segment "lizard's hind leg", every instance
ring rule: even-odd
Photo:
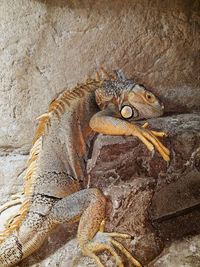
[[[131,238],[131,236],[127,234],[115,233],[108,233],[104,232],[104,224],[106,203],[106,199],[99,189],[89,189],[81,190],[64,198],[56,203],[52,210],[50,215],[50,219],[58,223],[63,223],[72,221],[76,221],[80,219],[77,236],[81,250],[82,254],[91,258],[94,259],[98,267],[104,267],[100,259],[96,254],[96,253],[104,251],[108,251],[115,259],[116,263],[118,267],[124,267],[122,259],[115,250],[116,247],[120,251],[125,254],[129,262],[134,266],[141,267],[140,263],[135,259],[132,256],[124,246],[113,238]]]

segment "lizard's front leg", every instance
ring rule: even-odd
[[[104,110],[97,113],[91,118],[90,122],[90,126],[95,132],[111,135],[125,135],[129,136],[130,135],[138,137],[146,146],[151,152],[155,147],[159,152],[163,158],[164,160],[169,161],[169,150],[158,140],[157,136],[163,136],[164,134],[165,133],[161,132],[152,131],[146,128],[146,124],[143,128],[127,121],[111,116],[113,115],[109,113],[109,110]]]
[[[122,260],[115,250],[115,247],[126,255],[130,263],[134,264],[133,266],[141,267],[140,263],[135,259],[132,256],[124,246],[120,243],[114,239],[114,237],[123,238],[131,238],[131,236],[126,234],[116,233],[109,233],[103,232],[104,228],[103,224],[105,217],[105,213],[106,201],[105,197],[99,189],[86,189],[70,195],[67,197],[57,202],[53,208],[50,215],[50,219],[57,223],[64,223],[72,221],[80,220],[78,231],[78,238],[81,250],[84,256],[88,256],[94,259],[99,267],[104,267],[96,253],[106,250],[112,254],[116,260],[117,266],[124,267]]]

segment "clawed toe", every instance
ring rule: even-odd
[[[152,148],[151,150],[149,144],[157,149],[158,151],[165,161],[169,161],[169,155],[170,153],[168,149],[161,143],[157,137],[158,136],[163,136],[166,134],[163,132],[158,132],[149,130],[144,127],[142,127],[138,136],[140,138],[150,151],[154,150]]]
[[[132,236],[128,234],[120,233],[116,232],[106,233],[107,232],[103,233],[110,237],[115,237],[119,238],[132,239]]]
[[[130,264],[131,262],[132,266],[140,267],[143,267],[120,242],[116,241],[113,237],[118,238],[127,238],[131,239],[133,237],[132,236],[128,234],[118,233],[116,232],[112,233],[98,232],[91,242],[86,245],[83,249],[83,254],[90,257],[94,259],[98,267],[105,267],[102,263],[100,259],[95,253],[101,252],[106,250],[107,251],[113,256],[115,260],[118,267],[124,267],[124,265],[122,259],[118,254],[115,249],[116,249],[124,254],[127,258]]]
[[[139,261],[134,258],[131,254],[122,244],[117,241],[113,239],[112,238],[111,242],[114,246],[120,250],[127,258],[129,262],[133,264],[134,266],[138,267],[142,267],[142,266]]]
[[[159,132],[151,130],[151,132],[154,136],[161,137],[166,137],[169,135],[167,133],[163,132]]]

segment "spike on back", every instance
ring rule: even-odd
[[[119,79],[120,80],[125,80],[126,78],[124,73],[120,68],[119,70],[115,70],[114,73],[115,73],[115,77]]]
[[[50,123],[50,113],[46,113],[37,118],[38,121],[39,119],[39,123],[35,132],[35,134],[33,140],[33,145],[44,133],[45,135],[45,132],[47,128],[47,127]]]
[[[101,68],[100,66],[99,71],[96,72],[96,81],[100,81],[102,79],[115,80],[117,78],[115,74],[110,74],[107,72],[105,70],[102,66]]]

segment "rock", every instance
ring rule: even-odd
[[[0,197],[1,195],[0,202],[1,205],[3,201],[4,202],[9,199],[10,194],[16,194],[22,190],[23,183],[23,179],[24,171],[26,166],[26,162],[28,157],[27,155],[13,154],[9,154],[11,155],[1,155],[0,158]]]
[[[182,240],[177,241],[165,249],[162,253],[155,261],[148,265],[150,267],[160,267],[158,266],[166,267],[170,266],[171,267],[180,267],[184,266],[191,267],[196,267],[200,266],[200,236],[198,235],[194,237],[188,237]]]

